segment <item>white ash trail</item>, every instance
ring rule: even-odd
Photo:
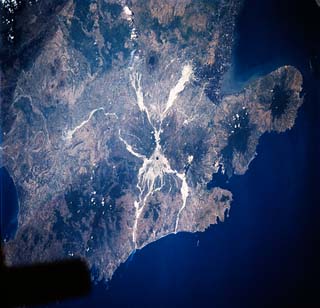
[[[162,120],[165,116],[167,112],[173,105],[178,96],[184,89],[187,83],[189,82],[193,72],[192,67],[189,63],[183,67],[183,68],[181,77],[176,85],[170,90],[168,100],[166,104],[166,107],[164,111],[161,116]]]
[[[141,74],[137,73],[130,75],[131,84],[134,89],[136,94],[137,102],[139,108],[141,112],[146,112],[147,117],[150,124],[152,125],[148,109],[146,107],[144,104],[144,98],[141,86]]]
[[[143,155],[138,153],[134,150],[133,149],[131,145],[127,143],[127,141],[122,138],[121,135],[121,131],[119,128],[119,139],[125,144],[127,151],[131,153],[134,156],[144,160],[145,159],[147,158]]]
[[[89,122],[94,114],[99,111],[104,111],[104,106],[99,108],[97,108],[91,111],[87,119],[83,121],[77,126],[73,129],[67,131],[64,138],[66,140],[71,140],[73,137],[76,131],[80,129]],[[104,112],[105,117],[106,116],[110,116],[111,115],[116,117],[118,116],[114,113],[106,113]]]
[[[172,169],[168,160],[163,153],[161,146],[160,134],[162,131],[162,123],[170,109],[174,104],[178,96],[185,88],[192,76],[193,72],[191,64],[187,64],[182,68],[182,73],[180,78],[173,88],[170,90],[168,99],[164,111],[159,114],[154,114],[156,109],[149,111],[144,102],[144,96],[141,84],[141,74],[136,72],[131,74],[130,78],[133,89],[135,90],[137,103],[138,107],[141,112],[145,112],[149,122],[152,126],[154,131],[156,145],[153,154],[148,158],[141,154],[136,152],[121,136],[119,130],[119,138],[125,145],[127,150],[133,155],[143,160],[143,163],[138,173],[138,182],[137,187],[140,193],[138,199],[134,202],[135,212],[135,218],[132,233],[132,239],[136,249],[138,248],[137,239],[138,222],[147,202],[149,197],[155,192],[161,190],[164,185],[164,176],[167,174],[175,175],[181,182],[181,191],[182,204],[177,216],[175,224],[175,233],[177,231],[180,215],[185,207],[189,193],[189,189],[185,174],[179,173],[175,170]],[[151,118],[160,119],[160,124],[158,130],[152,123]]]
[[[180,208],[176,218],[175,226],[175,230],[174,233],[177,233],[177,231],[179,223],[180,215],[183,210],[186,206],[186,202],[189,194],[189,188],[187,183],[185,174],[180,173],[176,173],[177,177],[181,179],[182,183],[180,191],[182,196],[182,200],[183,202],[181,208]]]

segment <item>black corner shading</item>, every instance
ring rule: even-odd
[[[17,267],[7,267],[4,265],[2,252],[1,251],[0,278],[3,292],[0,301],[0,307],[12,307],[28,305],[37,305],[60,301],[89,294],[91,287],[90,273],[87,266],[86,262],[80,259],[65,260],[49,263],[35,264],[31,266]]]

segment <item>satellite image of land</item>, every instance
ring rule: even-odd
[[[245,174],[255,156],[260,137],[265,133],[274,132],[282,133],[294,126],[298,111],[303,102],[302,87],[303,79],[300,71],[291,65],[282,66],[263,76],[252,79],[237,92],[223,88],[225,74],[231,67],[235,22],[241,6],[241,1],[140,0],[54,1],[32,1],[20,8],[16,1],[2,1],[1,98],[1,128],[0,163],[8,172],[14,181],[19,198],[18,226],[15,235],[5,242],[6,262],[10,265],[28,264],[77,256],[84,257],[88,262],[95,280],[110,280],[118,267],[135,251],[170,234],[204,231],[211,225],[224,221],[233,205],[233,193],[215,183],[215,174],[222,173],[228,177]],[[15,21],[15,27],[20,30],[18,38],[12,33],[11,16],[20,13],[20,18]]]

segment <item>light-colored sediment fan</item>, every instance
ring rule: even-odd
[[[143,155],[136,153],[128,143],[120,137],[125,144],[128,151],[136,157],[143,159],[143,163],[138,173],[138,181],[137,188],[139,189],[140,193],[138,200],[134,202],[134,204],[136,211],[132,234],[132,237],[135,247],[138,248],[136,238],[136,234],[138,225],[138,221],[150,196],[156,192],[161,190],[164,185],[164,175],[167,174],[174,175],[181,180],[181,192],[182,204],[177,215],[175,226],[175,233],[177,230],[181,211],[185,208],[189,190],[185,174],[179,173],[175,170],[172,169],[168,160],[163,153],[160,142],[161,142],[160,135],[163,129],[162,124],[169,110],[173,105],[179,93],[183,91],[185,87],[192,77],[192,67],[189,63],[183,66],[181,77],[173,88],[170,89],[168,100],[165,105],[165,110],[158,113],[149,112],[148,108],[144,105],[143,92],[141,86],[141,74],[133,71],[131,79],[136,94],[137,104],[141,112],[146,112],[147,118],[153,129],[156,145],[153,154],[148,158]],[[151,119],[159,120],[158,128],[153,124]],[[162,108],[153,108],[152,110],[158,111]]]

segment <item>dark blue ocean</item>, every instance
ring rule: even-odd
[[[320,169],[319,165],[320,115],[319,111],[320,97],[319,77],[320,35],[320,10],[314,1],[262,0],[247,0],[237,22],[237,41],[234,54],[233,81],[235,86],[255,76],[267,73],[281,65],[293,64],[303,72],[305,102],[299,112],[296,124],[292,130],[282,134],[268,134],[263,136],[257,149],[258,154],[245,175],[232,177],[229,182],[223,184],[233,192],[234,198],[229,218],[224,222],[209,228],[206,232],[194,234],[183,233],[166,237],[137,252],[117,270],[109,285],[99,284],[94,286],[92,294],[88,298],[62,303],[56,307],[276,307],[292,306],[299,302],[314,302],[313,291],[319,290],[319,282],[316,245],[320,234],[318,227],[320,201],[319,197]]]
[[[17,227],[18,223],[17,219],[18,213],[18,197],[15,185],[6,168],[2,167],[0,170],[0,239],[6,241],[13,238],[15,234]]]

